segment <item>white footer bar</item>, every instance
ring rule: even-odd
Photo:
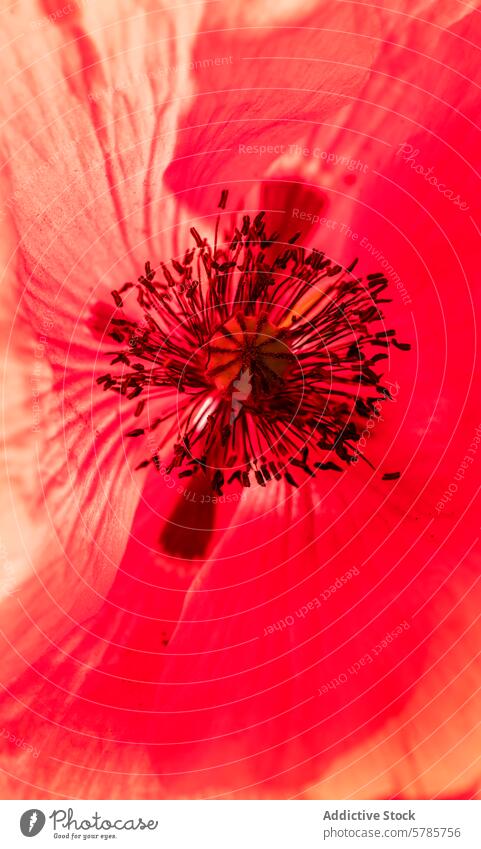
[[[481,849],[481,801],[350,802],[346,801],[108,801],[24,801],[0,801],[1,844],[6,847],[29,846],[39,849],[64,845],[111,846],[120,849],[159,847],[166,849],[291,849],[310,849],[383,847],[447,849]]]

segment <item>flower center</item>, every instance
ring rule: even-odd
[[[265,312],[251,316],[239,311],[235,316],[227,320],[219,330],[215,332],[208,347],[209,355],[207,374],[217,389],[222,390],[228,389],[241,373],[248,371],[251,375],[257,392],[270,392],[278,386],[295,360],[288,346],[281,337],[286,333],[270,322]]]
[[[243,486],[282,480],[297,487],[298,474],[314,476],[322,469],[339,470],[366,457],[356,448],[366,420],[379,418],[383,402],[390,397],[377,368],[391,346],[407,351],[411,346],[397,341],[395,330],[386,328],[381,305],[386,303],[387,280],[379,272],[364,279],[354,276],[356,260],[345,270],[316,249],[309,251],[296,244],[300,234],[296,234],[286,243],[279,242],[277,233],[268,234],[263,211],[252,220],[247,214],[218,246],[219,218],[213,247],[192,227],[194,245],[183,257],[154,271],[148,262],[137,284],[127,283],[111,293],[117,308],[106,331],[119,347],[110,353],[112,368],[96,382],[134,402],[133,413],[136,424],[126,435],[147,438],[148,456],[140,465],[153,464],[157,470],[177,468],[179,477],[205,474],[214,490],[221,493],[223,486],[236,480]],[[171,456],[163,456],[178,432]],[[228,193],[223,191],[219,207],[224,210]]]

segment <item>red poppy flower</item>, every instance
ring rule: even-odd
[[[28,19],[9,13],[3,108],[10,118],[3,136],[5,278],[2,319],[5,330],[3,568],[1,737],[5,796],[31,798],[293,797],[475,796],[480,784],[476,760],[477,492],[481,413],[474,385],[476,353],[477,172],[477,11],[452,3],[394,4],[388,12],[360,5],[309,3],[301,18],[287,2],[277,6],[205,4],[164,9],[157,2],[60,11],[47,1]]]

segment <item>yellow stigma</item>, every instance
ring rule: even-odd
[[[255,376],[259,376],[265,386],[271,385],[283,376],[295,359],[285,342],[278,338],[282,328],[274,325],[264,316],[249,316],[241,312],[230,319],[214,334],[208,347],[209,355],[207,374],[219,390],[227,389],[239,376],[240,372],[247,369]]]

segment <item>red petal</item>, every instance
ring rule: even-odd
[[[176,109],[168,105],[172,80],[158,72],[156,39],[166,44],[165,58],[182,65],[189,39],[179,37],[186,27],[192,32],[193,14],[161,12],[158,3],[128,6],[134,15],[126,26],[112,3],[105,3],[89,22],[89,11],[59,10],[45,2],[45,16],[26,20],[18,7],[4,20],[11,47],[2,52],[4,86],[1,109],[8,118],[3,134],[5,211],[5,243],[9,238],[13,252],[6,273],[8,295],[2,300],[2,319],[7,335],[5,392],[8,402],[5,425],[7,474],[10,482],[6,545],[14,570],[12,589],[22,587],[20,596],[5,599],[4,630],[12,645],[4,664],[4,681],[46,650],[49,638],[59,638],[76,621],[82,621],[102,604],[125,548],[145,473],[132,471],[145,454],[138,440],[121,441],[134,410],[119,406],[116,395],[103,393],[94,381],[108,370],[107,343],[98,344],[87,323],[94,302],[110,300],[109,292],[140,272],[146,259],[172,254],[176,206],[165,200],[161,219],[157,217],[166,152],[158,147],[158,138],[175,130]],[[22,655],[20,665],[12,646]],[[152,108],[160,98],[163,107]]]
[[[199,210],[211,212],[216,206],[221,188],[231,188],[231,198],[240,195],[244,198],[253,181],[261,180],[272,161],[289,152],[289,146],[298,142],[304,143],[309,134],[341,105],[346,96],[352,97],[359,89],[366,76],[377,46],[371,35],[377,33],[376,18],[367,16],[352,6],[321,2],[300,17],[298,7],[282,8],[279,16],[269,7],[268,24],[264,15],[256,19],[253,27],[251,14],[239,24],[229,7],[207,8],[204,29],[197,38],[193,59],[196,75],[195,99],[182,122],[174,158],[167,172],[168,184]],[[313,62],[311,57],[322,57],[321,62]]]

